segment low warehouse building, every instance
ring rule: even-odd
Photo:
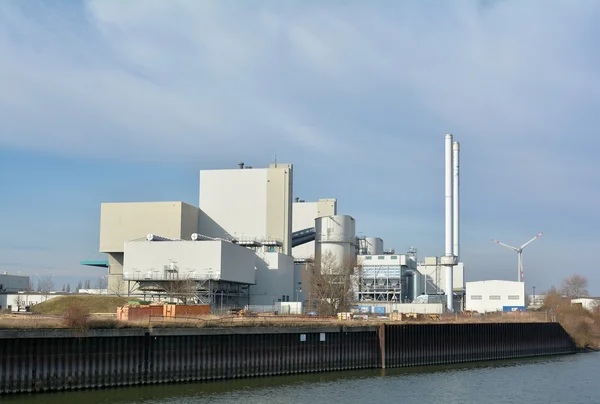
[[[497,280],[488,280],[486,281],[466,282],[466,310],[481,313],[504,311],[525,311],[525,286],[524,282],[520,282]]]

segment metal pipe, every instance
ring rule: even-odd
[[[450,260],[453,255],[453,169],[453,136],[450,134],[446,134],[445,139],[445,254]],[[453,312],[453,270],[452,265],[445,265],[446,282],[445,289],[447,297],[447,308],[449,312]]]
[[[146,236],[147,241],[172,241],[174,240],[164,237],[154,234],[151,233]]]
[[[455,141],[453,144],[453,210],[453,255],[456,257],[457,261],[460,261],[459,255],[460,239],[459,207],[460,192],[459,187],[459,163],[460,143]]]

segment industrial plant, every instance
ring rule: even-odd
[[[293,312],[310,312],[317,309],[319,301],[332,301],[339,298],[315,288],[342,283],[342,277],[347,277],[348,292],[354,309],[364,312],[389,312],[438,313],[460,311],[469,306],[468,286],[465,282],[465,266],[460,260],[460,232],[459,143],[454,141],[452,135],[445,136],[445,251],[440,257],[426,257],[418,263],[416,247],[398,254],[394,248],[384,248],[384,240],[378,237],[357,237],[357,222],[351,215],[338,213],[337,198],[306,201],[294,196],[293,165],[275,163],[266,168],[254,168],[243,163],[232,169],[200,170],[199,207],[177,202],[101,203],[100,252],[107,255],[108,261],[82,261],[81,264],[108,268],[108,292],[123,295],[142,295],[150,299],[170,296],[180,300],[210,305],[215,311],[246,307],[276,307]],[[516,305],[521,305],[522,293]]]

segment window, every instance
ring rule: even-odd
[[[391,259],[396,260],[398,259],[398,256],[397,255],[393,255],[392,254]]]
[[[480,295],[471,295],[470,298],[472,300],[482,300],[482,296]]]
[[[367,256],[366,255],[365,260],[371,260],[372,258],[372,256]]]
[[[499,295],[490,295],[489,298],[489,300],[501,300],[501,296]]]
[[[378,259],[381,260],[385,259],[385,256],[378,256]]]
[[[509,295],[508,298],[508,300],[519,300],[520,298],[520,296],[518,295]]]

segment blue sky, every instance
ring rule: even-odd
[[[360,233],[384,238],[386,246],[402,251],[416,245],[420,256],[443,254],[443,160],[444,134],[450,132],[461,142],[462,210],[462,256],[470,279],[516,279],[516,254],[492,243],[494,237],[510,244],[522,244],[541,230],[546,233],[523,253],[527,290],[536,285],[538,293],[577,271],[590,279],[590,293],[600,294],[600,275],[594,264],[599,245],[597,207],[600,194],[599,146],[597,112],[600,105],[600,55],[597,51],[599,3],[595,1],[493,1],[431,2],[182,1],[4,1],[0,5],[0,270],[30,274],[53,273],[59,282],[98,277],[103,271],[78,266],[78,261],[91,255],[98,246],[99,204],[106,201],[180,200],[197,205],[199,169],[235,167],[240,160],[257,167],[276,160],[295,164],[295,194],[306,200],[337,197],[341,213],[354,215]]]

